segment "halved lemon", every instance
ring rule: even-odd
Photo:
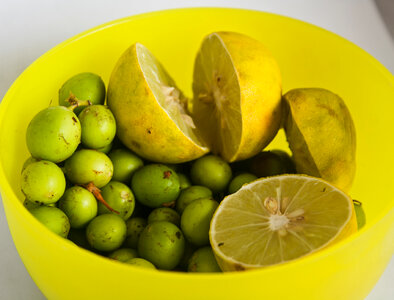
[[[281,117],[281,77],[278,65],[268,50],[258,41],[245,35],[233,32],[217,32],[209,35],[204,39],[195,61],[193,81],[193,117],[197,126],[201,131],[203,137],[213,152],[220,155],[229,162],[246,159],[258,153],[273,139],[279,128]]]
[[[147,48],[137,42],[127,49],[119,59],[111,75],[108,87],[108,104],[117,121],[117,135],[124,144],[139,155],[150,160],[165,163],[181,163],[195,159],[210,151],[200,138],[187,108],[187,99],[177,87],[174,81],[168,74],[160,63]]]
[[[348,195],[324,180],[304,175],[283,175],[259,179],[242,187],[239,191],[225,198],[216,211],[211,222],[210,233],[210,242],[219,264],[223,271],[245,270],[283,263],[308,255],[328,246],[346,237],[357,230],[357,222],[352,200]]]

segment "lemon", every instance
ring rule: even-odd
[[[356,165],[355,161],[356,143],[356,138],[355,127],[349,111],[344,101],[337,95],[328,90],[319,88],[306,88],[302,89],[295,89],[288,92],[283,96],[285,108],[288,113],[284,115],[284,128],[286,134],[296,167],[297,173],[300,173],[323,178],[346,192],[350,190],[355,175]]]
[[[142,157],[153,161],[165,163],[180,163],[196,159],[209,151],[198,135],[193,120],[189,114],[187,107],[187,99],[182,93],[160,63],[147,48],[137,42],[127,49],[119,59],[111,75],[108,87],[108,105],[113,113],[117,122],[117,135],[126,146]]]
[[[243,187],[237,192],[228,196],[221,202],[212,219],[210,230],[210,242],[221,269],[225,271],[252,269],[271,265],[284,263],[310,254],[328,246],[346,237],[357,230],[357,223],[352,201],[348,195],[324,180],[304,175],[282,175],[259,179]]]
[[[257,40],[235,32],[216,32],[207,36],[203,41],[195,61],[193,80],[193,117],[197,126],[201,131],[202,135],[214,154],[220,155],[229,162],[246,159],[258,153],[273,139],[279,128],[281,116],[281,77],[278,64],[268,50]]]

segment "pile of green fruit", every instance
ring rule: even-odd
[[[229,164],[218,156],[208,155],[187,163],[166,165],[145,161],[127,148],[116,138],[116,122],[110,110],[104,105],[105,87],[100,77],[91,73],[81,73],[69,79],[59,90],[59,103],[65,105],[46,108],[37,114],[29,124],[26,135],[28,149],[32,156],[23,165],[21,187],[26,197],[24,204],[35,217],[52,231],[84,248],[123,262],[169,270],[174,269],[195,272],[220,271],[209,244],[209,226],[212,216],[220,201],[225,195],[236,192],[242,185],[263,176],[294,172],[294,166],[289,156],[283,151],[265,151],[241,164]]]

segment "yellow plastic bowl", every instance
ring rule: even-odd
[[[1,192],[8,222],[16,247],[28,271],[42,292],[50,299],[254,299],[296,299],[343,300],[363,299],[374,286],[394,252],[394,197],[391,192],[394,182],[393,127],[394,93],[393,77],[381,64],[361,49],[346,40],[320,28],[286,17],[256,11],[233,9],[199,8],[172,10],[145,14],[119,20],[90,30],[59,45],[34,62],[14,83],[1,103],[0,118],[0,170]],[[23,197],[20,191],[20,171],[24,160],[29,156],[25,142],[25,133],[28,123],[37,112],[51,104],[57,104],[57,91],[64,81],[78,72],[89,71],[100,74],[106,83],[117,59],[128,46],[137,41],[147,46],[163,63],[182,89],[190,96],[194,56],[205,34],[219,30],[235,31],[247,34],[263,42],[278,60],[283,76],[283,91],[299,87],[324,87],[337,93],[345,99],[355,121],[358,141],[357,158],[357,175],[350,195],[363,202],[367,217],[367,225],[355,235],[323,251],[287,264],[253,271],[221,274],[193,274],[147,270],[115,262],[79,248],[72,243],[53,234],[32,217],[22,204]],[[270,147],[287,147],[283,136],[279,136]]]

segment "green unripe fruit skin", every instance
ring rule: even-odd
[[[90,222],[97,214],[97,202],[93,194],[84,188],[79,186],[74,186],[67,189],[62,197],[59,201],[59,208],[68,216],[70,223],[71,227],[77,229],[82,228]]]
[[[263,151],[250,160],[250,172],[260,178],[265,177],[283,174],[291,173],[291,167],[289,161],[285,158],[284,154],[277,153],[279,152],[269,151]]]
[[[143,167],[135,172],[132,178],[131,187],[138,201],[147,206],[154,208],[173,202],[176,200],[180,192],[180,188],[179,179],[176,173],[170,168],[164,165],[158,164],[151,164]]]
[[[109,145],[115,137],[116,129],[116,122],[114,117],[112,113],[107,106],[101,105],[92,105],[83,109],[83,111],[78,115],[81,125],[81,131],[82,133],[81,138],[82,144],[88,148],[97,149],[102,148]]]
[[[147,225],[141,234],[138,244],[138,252],[142,258],[144,258],[151,262],[160,269],[170,270],[175,268],[179,263],[183,255],[185,245],[185,241],[181,230],[175,225],[169,222],[162,221],[160,222],[155,222]]]
[[[191,186],[181,191],[179,196],[176,202],[176,209],[180,215],[181,214],[182,214],[186,206],[196,199],[213,197],[212,196],[212,191],[206,187],[202,186],[194,185],[196,186]]]
[[[221,270],[219,266],[218,265],[212,250],[210,246],[206,247],[200,248],[194,252],[189,261],[188,268],[188,272],[221,272]]]
[[[93,104],[104,104],[106,91],[104,82],[99,76],[93,73],[86,72],[77,74],[68,79],[62,86],[59,91],[59,105],[66,106],[71,105],[66,101],[70,96],[70,94],[74,95],[78,100],[89,100]],[[79,113],[86,106],[82,106],[75,109],[76,113]]]
[[[134,210],[135,205],[135,201],[134,196],[132,192],[129,187],[124,184],[120,182],[115,181],[111,181],[105,186],[101,190],[101,194],[110,207],[118,212],[120,217],[122,217],[125,221],[130,218]],[[112,212],[100,202],[98,205],[98,214],[103,214],[116,213]]]
[[[188,205],[185,209],[181,217],[181,228],[187,240],[194,245],[199,247],[209,245],[209,233],[210,223],[213,215],[215,211],[219,204],[216,201],[209,198],[204,198],[195,200]]]
[[[148,219],[148,224],[159,221],[166,221],[172,223],[177,226],[179,227],[180,225],[180,215],[174,210],[170,208],[164,207],[160,207],[162,208],[157,208],[155,209],[149,214]]]
[[[234,177],[230,183],[229,186],[228,190],[229,194],[231,194],[237,192],[243,185],[251,182],[257,179],[258,179],[257,176],[254,175],[249,173],[243,173]]]
[[[86,232],[86,236],[89,243],[94,249],[107,252],[116,250],[121,246],[124,241],[126,237],[126,224],[122,218],[114,214],[104,214],[96,217],[91,221],[87,227]]]
[[[81,126],[77,117],[73,112],[62,106],[57,106],[53,107],[49,107],[36,114],[29,124],[26,133],[26,141],[28,149],[32,156],[38,159],[48,160],[57,163],[69,158],[77,148],[81,139]]]
[[[185,239],[185,246],[184,253],[178,266],[184,271],[187,271],[188,267],[189,261],[196,249],[196,247]]]
[[[286,169],[286,173],[289,174],[294,174],[296,173],[296,169],[295,164],[293,160],[288,153],[282,150],[275,149],[277,150],[271,150],[271,152],[277,155],[281,158],[284,165]]]
[[[108,155],[112,162],[114,167],[113,180],[119,181],[128,184],[130,184],[132,176],[137,170],[141,168],[144,164],[141,158],[140,158],[128,149],[116,149],[111,151]]]
[[[111,161],[108,156],[101,152],[95,150],[87,149],[82,149],[77,151],[65,162],[64,171],[68,179],[72,182],[76,184],[87,184],[92,181],[96,187],[100,188],[108,184],[112,177],[113,171],[113,166]]]
[[[156,267],[150,262],[149,261],[142,258],[133,258],[128,260],[127,259],[126,263],[136,266],[141,267],[152,269],[156,269]]]
[[[39,221],[50,230],[61,237],[66,238],[70,230],[70,224],[68,219],[66,215],[59,209],[55,207],[43,206],[39,206],[41,207],[34,208],[30,210],[31,214]]]
[[[22,191],[25,195],[27,200],[37,203],[48,204],[57,202],[64,193],[66,185],[66,181],[62,170],[55,164],[49,161],[42,160],[28,165],[22,173],[22,180],[21,185]]]
[[[26,167],[32,163],[40,161],[40,160],[33,157],[29,157],[28,160],[27,158],[23,165],[21,173],[23,172]]]
[[[26,207],[27,210],[29,210],[45,205],[41,203],[37,203],[27,200],[26,198],[23,203],[24,207]],[[56,203],[52,203],[50,204],[46,204],[46,206],[55,207],[56,207]]]
[[[191,186],[192,185],[190,180],[189,179],[185,174],[181,173],[177,173],[178,177],[179,177],[180,185],[180,189],[182,190],[187,188]]]
[[[192,164],[191,171],[191,177],[193,184],[198,185],[207,186],[214,194],[219,193],[225,191],[232,177],[232,171],[228,163],[221,158],[217,156],[213,155],[208,155],[198,159]]]
[[[137,258],[138,257],[138,253],[136,249],[126,248],[121,248],[112,252],[107,256],[110,258],[121,262],[125,262],[133,258]]]
[[[125,243],[126,246],[135,249],[139,246],[138,245],[139,238],[142,232],[147,225],[147,220],[137,217],[133,217],[135,218],[131,218],[126,221],[127,231],[127,235]]]
[[[105,154],[107,154],[111,151],[113,144],[111,143],[103,147],[95,149],[96,150]]]
[[[87,240],[86,234],[86,230],[84,229],[75,229],[71,228],[67,238],[75,244],[80,247],[90,251],[95,251],[95,249],[93,249]]]

